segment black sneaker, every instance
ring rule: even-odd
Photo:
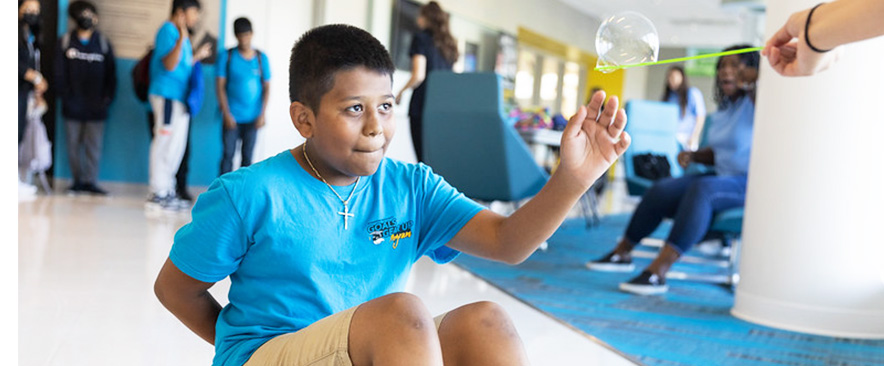
[[[183,201],[190,203],[193,201],[192,196],[185,190],[181,190],[177,192],[176,191],[177,198]]]
[[[108,192],[91,183],[86,183],[88,184],[83,184],[81,187],[81,191],[89,193],[94,195],[105,196],[109,193]]]
[[[627,282],[619,284],[619,288],[623,291],[640,295],[656,295],[666,293],[668,290],[668,285],[666,285],[664,278],[648,271],[643,271],[640,275]]]
[[[83,184],[79,183],[80,182],[75,182],[68,188],[67,193],[70,195],[77,195],[83,193]]]
[[[611,253],[599,259],[592,261],[586,263],[586,267],[591,270],[610,272],[632,272],[635,268],[631,258],[627,259],[613,251]]]

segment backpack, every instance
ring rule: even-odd
[[[132,71],[132,82],[136,97],[142,102],[146,102],[148,99],[148,95],[150,83],[150,63],[154,49],[151,47],[147,52],[136,64]]]
[[[663,178],[671,177],[671,167],[666,156],[650,153],[646,153],[633,156],[634,171],[637,176],[654,181]]]
[[[255,49],[256,55],[258,61],[258,65],[260,73],[260,80],[262,83],[265,79],[265,76],[263,67],[262,54],[260,50]],[[236,47],[232,47],[227,50],[227,55],[226,74],[229,81],[230,75],[230,68],[231,60],[234,50],[236,50]],[[229,87],[229,82],[225,85]]]

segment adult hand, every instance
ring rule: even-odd
[[[194,54],[194,62],[198,62],[203,60],[211,55],[211,44],[207,43],[202,45],[198,49]]]
[[[395,104],[397,105],[401,104],[401,101],[404,90],[402,90],[396,95],[395,100]]]
[[[687,167],[692,161],[692,152],[688,151],[683,151],[678,154],[677,159],[679,165],[683,168],[687,168]]]
[[[225,113],[224,115],[223,113],[223,123],[224,129],[230,130],[235,129],[236,129],[237,125],[237,123],[233,116],[229,113]]]
[[[178,29],[183,40],[185,37],[189,38],[190,36],[187,26],[186,19],[184,12],[182,11],[175,16],[174,24]]]
[[[602,113],[601,111],[605,96],[604,90],[594,94],[586,107],[581,106],[576,115],[572,116],[564,130],[561,143],[561,162],[557,170],[557,174],[563,174],[574,183],[578,184],[582,190],[586,190],[603,174],[630,145],[631,138],[624,130],[627,118],[624,110],[619,109],[617,96],[611,96]]]
[[[264,127],[265,123],[265,117],[263,113],[256,118],[255,125],[256,129],[260,129],[260,128]]]
[[[772,68],[780,74],[786,76],[808,76],[825,70],[838,61],[841,51],[837,48],[830,52],[820,53],[813,50],[806,44],[805,24],[810,10],[805,10],[791,15],[784,26],[777,31],[767,42],[761,53],[762,55],[767,57]]]

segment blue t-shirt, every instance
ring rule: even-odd
[[[213,365],[242,365],[258,347],[275,336],[300,330],[322,318],[387,294],[403,290],[412,264],[425,254],[440,264],[451,260],[460,253],[444,245],[483,208],[457,191],[428,167],[384,159],[376,173],[359,180],[349,207],[353,214],[345,231],[341,200],[321,181],[314,178],[301,167],[288,150],[259,163],[224,175],[214,181],[208,191],[200,195],[192,211],[192,221],[177,231],[170,255],[172,262],[187,275],[204,282],[217,282],[230,275],[229,302],[221,312],[216,325],[215,354]],[[352,186],[334,187],[343,198],[350,194]]]
[[[180,35],[176,26],[171,21],[167,21],[160,27],[155,40],[155,48],[150,63],[150,84],[148,94],[175,100],[185,103],[188,90],[188,84],[193,66],[193,51],[191,42],[189,38],[184,41],[182,45],[178,64],[172,71],[168,71],[163,65],[162,60],[174,47]]]
[[[268,59],[265,53],[260,53],[261,63],[258,62],[258,52],[250,60],[245,60],[238,49],[233,49],[228,66],[228,52],[220,52],[217,67],[217,78],[226,78],[228,103],[230,111],[237,123],[251,123],[261,114],[263,103],[263,81],[270,81],[270,71]],[[231,75],[227,75],[228,67]]]
[[[706,114],[705,102],[701,91],[695,87],[689,87],[687,94],[687,103],[685,109],[684,115],[681,115],[681,111],[679,107],[680,120],[677,129],[677,134],[687,135],[688,139],[694,131],[697,120],[697,116]],[[670,92],[667,98],[667,102],[679,105],[678,93]]]
[[[715,170],[717,175],[727,176],[748,175],[754,120],[754,104],[749,96],[743,96],[735,101],[727,104],[724,108],[712,114],[709,121],[710,125],[707,134],[707,141],[706,145],[714,151]]]

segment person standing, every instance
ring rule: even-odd
[[[48,88],[48,84],[40,71],[40,16],[41,6],[38,0],[18,0],[19,11],[18,24],[18,144],[21,145],[28,120],[28,100],[35,94],[43,94]],[[30,197],[38,191],[35,186],[25,183],[19,177],[19,193]]]
[[[232,171],[232,164],[237,141],[241,141],[241,167],[251,166],[257,131],[265,125],[265,112],[269,94],[270,70],[268,60],[265,54],[251,46],[252,32],[251,22],[247,18],[241,17],[234,20],[233,27],[238,43],[237,47],[229,49],[220,55],[217,70],[217,96],[223,120],[223,155],[220,168],[221,175]]]
[[[683,68],[679,66],[673,66],[668,70],[666,84],[662,98],[662,101],[672,103],[678,105],[680,118],[677,129],[676,138],[683,150],[697,150],[706,115],[706,110],[703,96],[701,92],[698,88],[690,86],[688,82]]]
[[[171,18],[161,26],[156,36],[155,47],[150,63],[150,72],[151,78],[148,93],[148,99],[155,116],[153,137],[150,149],[149,179],[150,195],[145,205],[146,209],[180,210],[186,208],[187,204],[176,196],[176,176],[186,148],[190,117],[187,106],[188,87],[194,63],[206,57],[210,50],[205,47],[194,53],[190,38],[193,28],[199,21],[201,6],[199,0],[173,0]]]
[[[87,1],[75,1],[68,7],[69,17],[75,21],[76,28],[59,40],[58,56],[56,60],[56,88],[62,103],[62,115],[65,120],[69,160],[73,182],[68,192],[75,193],[89,193],[99,195],[107,195],[106,191],[96,185],[99,163],[102,147],[105,122],[108,116],[108,110],[116,91],[116,70],[113,50],[108,39],[95,28],[98,23],[98,12],[94,5]]]
[[[410,122],[411,134],[416,155],[419,162],[423,161],[422,115],[425,100],[426,86],[425,80],[428,74],[437,70],[451,70],[459,55],[456,41],[450,32],[449,21],[449,16],[436,1],[432,1],[420,8],[419,15],[416,21],[421,31],[415,34],[410,47],[409,54],[412,59],[412,72],[411,77],[407,83],[397,95],[395,100],[398,105],[406,89],[414,89],[410,101],[408,114]]]

